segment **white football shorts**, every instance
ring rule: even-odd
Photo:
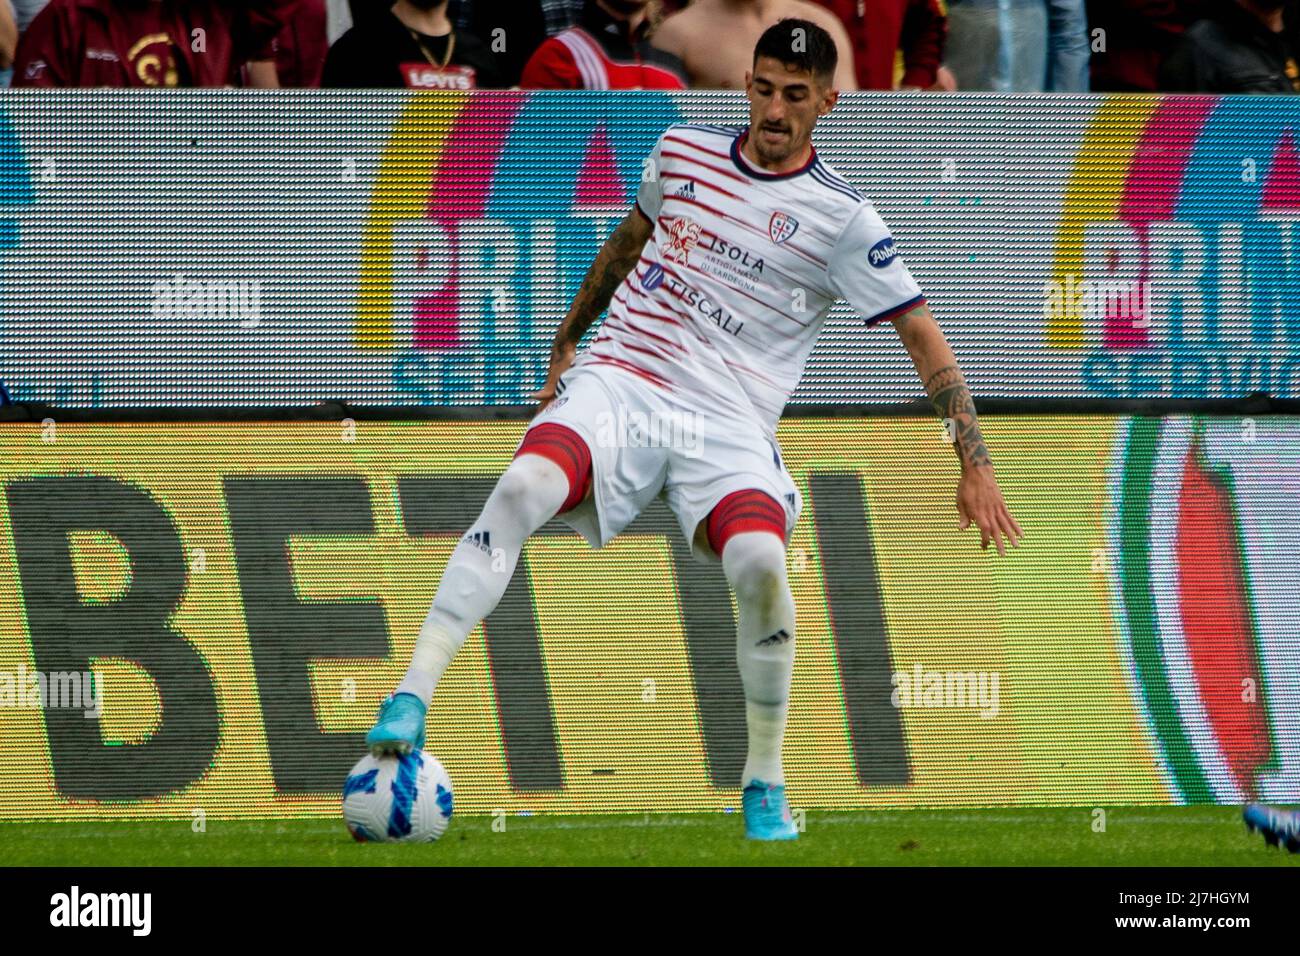
[[[704,520],[721,499],[738,490],[755,489],[765,492],[783,506],[786,514],[786,542],[802,509],[802,496],[781,462],[779,448],[757,422],[741,416],[722,417],[694,408],[631,372],[607,364],[584,364],[563,373],[561,393],[534,417],[528,428],[548,422],[569,426],[586,442],[592,457],[592,495],[558,518],[583,536],[593,548],[599,548],[623,531],[656,497],[663,497],[676,517],[694,558],[707,564],[721,561],[708,544]]]

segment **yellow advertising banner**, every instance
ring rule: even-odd
[[[447,557],[513,453],[524,422],[60,423],[0,423],[0,819],[330,815],[381,699],[400,681]],[[1026,539],[1004,557],[980,549],[976,529],[957,530],[955,457],[937,420],[920,418],[787,419],[777,437],[806,504],[788,551],[798,615],[796,660],[785,759],[793,805],[810,809],[1171,802],[1111,621],[1105,517],[1117,418],[986,416],[985,431],[1000,482]],[[503,604],[473,633],[441,684],[429,714],[427,746],[455,780],[458,812],[546,813],[737,808],[745,740],[731,601],[720,570],[689,560],[674,521],[658,501],[626,533],[598,551],[556,521],[530,540]]]

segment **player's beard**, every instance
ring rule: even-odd
[[[763,136],[764,124],[759,124],[752,138],[755,151],[764,162],[771,165],[779,165],[787,161],[802,150],[804,143],[797,138],[793,130],[789,126],[775,127],[786,134],[786,139],[776,144],[770,144]]]

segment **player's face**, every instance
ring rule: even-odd
[[[817,119],[831,110],[838,96],[837,92],[808,72],[791,67],[774,58],[761,56],[746,77],[746,88],[751,107],[750,139],[759,157],[769,164],[780,164],[802,154],[809,141]]]

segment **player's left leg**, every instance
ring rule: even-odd
[[[558,511],[571,509],[587,490],[583,478],[590,482],[590,460],[581,438],[567,428],[541,424],[530,429],[510,466],[502,473],[477,519],[451,554],[415,646],[410,668],[396,690],[383,704],[375,724],[367,735],[367,745],[374,753],[401,752],[423,748],[426,713],[437,684],[473,629],[492,612],[503,596],[519,560],[526,540]]]
[[[711,511],[707,520],[708,544],[721,557],[724,573],[736,596],[738,612],[737,658],[746,700],[748,751],[742,781],[746,834],[750,839],[785,840],[798,838],[785,794],[781,752],[787,715],[795,646],[795,608],[786,573],[785,548],[786,512],[768,493],[756,490],[741,490],[725,496]]]

